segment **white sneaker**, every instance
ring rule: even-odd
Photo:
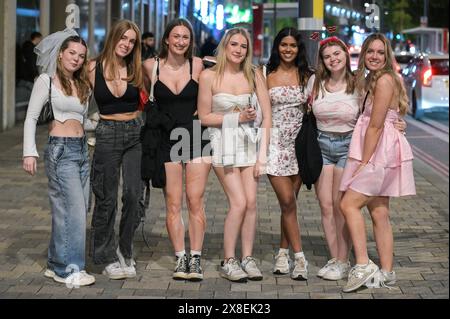
[[[288,254],[284,252],[279,252],[275,257],[275,263],[273,271],[274,274],[285,275],[285,274],[289,274],[290,270],[290,266],[291,260]]]
[[[381,288],[396,289],[396,287],[391,287],[392,284],[393,286],[396,282],[396,276],[395,271],[388,272],[384,270],[379,270],[372,279],[365,283],[365,286],[369,288]]]
[[[348,281],[344,288],[343,287],[343,292],[350,292],[355,290],[362,286],[371,280],[377,273],[379,269],[377,265],[370,260],[367,265],[355,265],[350,271],[348,277]]]
[[[247,273],[249,281],[250,280],[258,281],[263,279],[263,276],[261,272],[258,268],[255,260],[252,256],[248,256],[246,257],[245,257],[241,264],[243,270]]]
[[[340,261],[336,261],[325,273],[322,278],[328,280],[333,280],[335,281],[343,279],[347,277],[350,269],[350,262],[348,261],[345,263]]]
[[[295,259],[294,264],[294,268],[291,274],[291,278],[295,280],[307,280],[308,278],[308,272],[307,267],[308,269],[308,263],[305,257],[300,257]]]
[[[124,279],[128,278],[127,275],[127,274],[124,269],[121,265],[120,262],[115,262],[106,266],[104,270],[103,269],[103,274],[107,276],[111,279],[116,280],[120,279]]]
[[[336,258],[331,258],[333,259],[328,260],[327,264],[320,269],[317,274],[318,277],[323,277],[326,272],[335,264],[337,260]]]
[[[247,282],[248,277],[247,273],[243,271],[240,264],[235,258],[231,257],[226,262],[222,261],[221,270],[220,274],[222,277],[234,282]]]
[[[95,283],[95,277],[86,273],[86,271],[81,271],[79,272],[75,272],[71,274],[67,277],[65,278],[59,277],[59,276],[55,274],[53,278],[53,280],[59,283],[64,283],[69,288],[78,288],[82,286],[87,286],[92,284]]]
[[[128,263],[127,263],[125,258],[124,257],[121,253],[119,246],[116,251],[116,253],[119,259],[119,262],[126,276],[126,278],[132,278],[136,277],[136,271],[135,267],[136,263],[134,259],[132,258],[130,258]]]
[[[44,273],[44,275],[46,278],[50,278],[53,279],[55,277],[56,273],[51,269],[47,268]]]

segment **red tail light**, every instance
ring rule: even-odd
[[[432,81],[432,68],[426,68],[423,74],[423,86],[431,87]]]

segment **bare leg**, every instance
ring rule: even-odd
[[[229,210],[226,217],[224,227],[224,256],[225,260],[232,257],[235,257],[235,248],[244,218],[245,212],[247,206],[246,202],[245,191],[243,187],[239,168],[234,168],[226,169],[222,167],[214,167],[214,170],[224,190],[229,202]]]
[[[186,191],[187,205],[189,213],[189,228],[190,248],[191,250],[200,251],[202,250],[204,236],[206,225],[206,221],[204,201],[204,194],[211,165],[207,163],[188,163],[186,166]]]
[[[254,178],[253,174],[254,166],[249,167],[241,168],[241,178],[243,187],[244,187],[246,199],[246,209],[242,226],[241,233],[242,257],[252,256],[254,242],[256,230],[257,212],[256,198],[257,190],[257,186],[258,180]]]
[[[378,253],[380,259],[381,269],[388,271],[392,271],[393,265],[393,249],[394,245],[392,228],[390,223],[389,214],[389,197],[374,197],[367,205],[371,214],[373,225],[374,236]]]
[[[166,177],[166,188],[165,186],[164,191],[166,206],[166,226],[170,240],[174,248],[175,252],[185,250],[184,235],[185,229],[181,214],[182,200],[183,196],[182,187],[183,177],[182,179],[183,168],[181,163],[167,162],[169,163],[165,163]]]

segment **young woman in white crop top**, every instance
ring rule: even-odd
[[[263,76],[260,71],[255,71],[251,63],[252,52],[249,34],[245,29],[234,28],[227,31],[220,42],[217,54],[217,63],[213,68],[203,71],[199,79],[198,112],[202,125],[210,127],[210,134],[213,157],[213,168],[225,191],[229,202],[229,208],[224,227],[224,260],[222,264],[221,276],[231,281],[262,280],[262,274],[258,268],[255,260],[252,256],[257,217],[256,204],[257,182],[266,161],[265,157],[269,138],[268,134],[271,124],[270,103]],[[256,119],[256,110],[248,106],[252,91],[256,92],[262,112],[262,125],[263,131],[259,154],[255,149],[255,142],[246,137],[245,131],[240,123],[250,122]],[[235,250],[239,235],[241,235],[242,249],[242,264],[236,259]],[[231,137],[231,147],[225,147],[230,140],[224,137],[222,133]]]
[[[85,41],[76,35],[75,31],[66,29],[49,36],[38,45],[38,64],[42,61],[39,57],[50,56],[54,60],[47,63],[40,64],[45,72],[38,77],[33,88],[25,121],[24,132],[23,169],[31,175],[36,174],[38,154],[35,141],[36,122],[42,109],[49,98],[49,87],[51,78],[51,101],[55,119],[49,125],[49,136],[44,155],[52,217],[52,230],[48,253],[47,268],[44,275],[57,282],[64,283],[69,287],[89,285],[95,283],[95,278],[85,272],[85,257],[86,223],[89,193],[89,162],[87,142],[83,127],[84,119],[87,113],[87,107],[90,89],[86,71],[86,63],[87,47]],[[61,46],[53,55],[46,49]],[[48,66],[54,63],[56,59],[56,71]]]

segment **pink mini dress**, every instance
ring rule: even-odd
[[[413,172],[413,156],[411,148],[404,135],[393,126],[394,121],[400,117],[399,113],[389,108],[385,120],[384,127],[377,146],[374,153],[366,166],[356,175],[352,176],[359,166],[362,159],[365,135],[370,119],[373,104],[371,100],[366,106],[364,112],[360,116],[355,127],[350,145],[348,157],[341,181],[340,187],[340,191],[345,191],[350,189],[368,196],[381,196],[396,197],[416,194],[415,184]]]

